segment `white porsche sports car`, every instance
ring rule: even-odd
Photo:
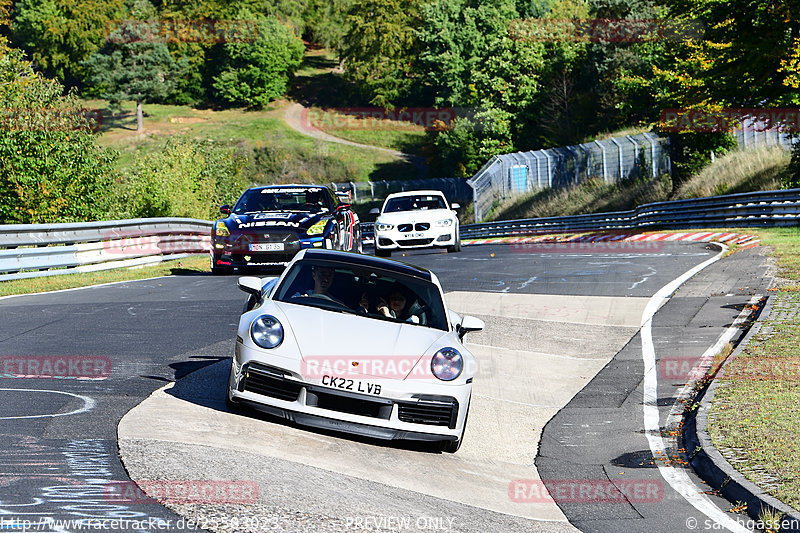
[[[444,451],[455,452],[462,442],[469,406],[476,360],[461,342],[466,332],[482,330],[484,323],[475,317],[462,317],[446,308],[440,284],[433,272],[395,261],[335,250],[307,249],[299,252],[279,278],[241,277],[238,286],[251,295],[240,320],[226,397],[229,406],[247,406],[306,425],[381,439],[440,441]]]
[[[373,209],[370,214],[379,214],[374,225],[376,255],[386,257],[391,255],[392,250],[438,247],[446,247],[449,252],[459,252],[461,247],[458,218],[454,210],[461,206],[455,203],[449,206],[444,194],[435,190],[423,190],[421,191],[410,191],[392,194],[387,197],[380,211]]]

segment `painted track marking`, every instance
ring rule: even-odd
[[[641,334],[642,346],[642,357],[644,365],[644,383],[643,416],[645,433],[653,456],[666,455],[666,447],[662,437],[657,400],[658,376],[657,378],[655,349],[652,334],[652,320],[655,313],[680,286],[693,276],[722,257],[728,247],[723,244],[719,244],[722,248],[718,254],[686,272],[660,289],[650,300],[643,314]],[[717,524],[734,533],[749,533],[751,530],[729,516],[715,505],[691,480],[686,472],[663,464],[658,464],[658,470],[664,480],[690,504]]]

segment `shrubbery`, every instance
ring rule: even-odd
[[[115,156],[113,152],[100,148],[79,102],[72,93],[62,97],[63,87],[58,82],[46,79],[36,74],[21,52],[0,44],[0,179],[0,221],[7,223],[34,223],[83,221],[101,218],[103,213],[98,208],[103,192],[103,184],[109,180]]]
[[[116,182],[109,184],[106,210],[110,218],[186,217],[209,220],[217,217],[219,206],[226,203],[232,204],[249,184],[245,178],[248,161],[247,155],[241,147],[212,141],[200,140],[184,137],[169,137],[159,151],[137,159]]]
[[[783,185],[787,188],[800,188],[800,142],[795,142],[792,152],[791,161],[783,178]]]
[[[254,181],[260,184],[273,183],[306,183],[359,181],[357,168],[346,164],[343,160],[322,154],[318,146],[314,148],[300,148],[296,146],[291,147],[276,140],[270,140],[256,146],[253,151],[253,171]]]

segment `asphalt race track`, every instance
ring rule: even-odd
[[[229,412],[223,404],[224,380],[244,294],[236,289],[236,277],[177,276],[53,293],[0,299],[0,363],[23,364],[37,356],[92,362],[86,379],[5,377],[0,384],[0,520],[26,520],[48,524],[39,531],[76,531],[55,520],[129,519],[127,531],[186,530],[182,516],[194,518],[201,528],[229,531],[577,531],[688,531],[686,518],[694,517],[699,530],[727,503],[702,494],[702,482],[688,472],[679,484],[649,462],[653,455],[643,418],[645,343],[640,325],[654,294],[685,272],[717,255],[719,247],[697,243],[665,243],[654,250],[536,251],[493,245],[465,247],[460,254],[422,252],[392,257],[430,268],[439,276],[451,308],[483,318],[487,329],[465,339],[479,361],[465,443],[457,454],[442,454],[425,446],[391,445],[298,428],[253,413]],[[651,329],[655,357],[695,360],[720,336],[750,300],[767,289],[766,263],[756,247],[712,263],[657,306]],[[130,477],[142,481],[230,480],[254,488],[253,497],[233,504],[173,503],[169,509],[142,498],[120,502],[112,496]],[[632,491],[621,501],[600,501],[590,495],[543,497],[543,485],[555,492],[584,484],[596,491],[612,485]],[[658,416],[664,425],[683,381],[663,375],[656,385]]]

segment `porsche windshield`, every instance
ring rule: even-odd
[[[242,214],[273,211],[297,211],[316,212],[330,209],[328,196],[324,188],[285,188],[283,189],[253,189],[246,191],[238,201],[232,211],[235,214]]]
[[[435,195],[416,195],[412,196],[403,196],[389,199],[383,212],[393,212],[423,210],[442,209],[447,209],[444,199],[441,196]]]
[[[360,266],[356,267],[336,262],[316,261],[298,261],[287,274],[273,299],[278,301],[359,315],[368,318],[406,323],[448,331],[448,327],[443,303],[437,286],[428,281],[388,271]]]

